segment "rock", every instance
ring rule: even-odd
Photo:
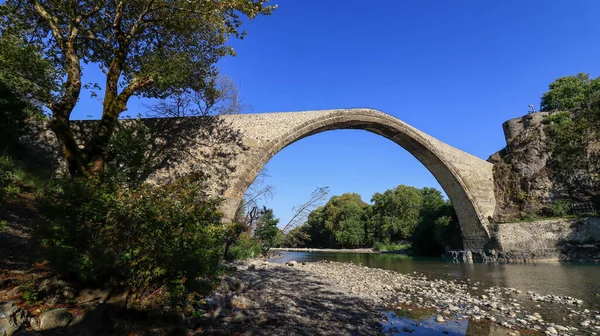
[[[590,325],[590,321],[588,320],[581,322],[580,325],[586,327],[588,327]]]
[[[292,267],[299,265],[298,264],[296,261],[292,260],[293,261],[289,261],[285,264]]]
[[[444,323],[445,321],[444,317],[440,315],[437,315],[436,320],[439,323]]]
[[[73,315],[64,308],[59,308],[46,311],[39,315],[40,326],[39,327],[40,330],[45,330],[64,327],[67,327],[73,319]]]
[[[79,292],[76,301],[79,303],[84,303],[91,302],[96,300],[101,301],[100,303],[104,302],[109,296],[111,291],[108,287],[107,289],[84,289]]]
[[[70,286],[67,282],[60,280],[52,278],[53,279],[46,279],[41,282],[37,289],[39,295],[46,303],[51,304],[67,300],[73,300],[78,294],[76,290]]]
[[[248,308],[252,308],[256,306],[256,303],[244,296],[239,295],[235,295],[231,300],[231,303],[232,307],[245,309]]]
[[[27,320],[27,312],[20,309],[12,302],[8,301],[0,301],[0,336],[11,336],[20,329],[23,328]]]
[[[546,330],[546,334],[554,335],[558,334],[557,330],[553,327],[548,327]]]
[[[563,326],[559,325],[556,325],[555,323],[554,327],[557,331],[564,332],[568,332],[569,330],[569,329]]]
[[[240,291],[244,289],[245,288],[244,283],[240,280],[234,277],[228,277],[224,280],[227,284],[229,289],[233,291]]]

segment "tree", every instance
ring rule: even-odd
[[[293,215],[289,222],[285,226],[282,231],[285,234],[289,233],[291,230],[305,223],[307,219],[309,214],[316,208],[321,205],[324,200],[329,194],[329,187],[319,187],[311,193],[310,198],[304,203],[300,205],[293,208]]]
[[[178,117],[201,116],[217,115],[238,114],[253,110],[251,106],[242,102],[239,89],[232,79],[223,75],[218,75],[207,80],[211,83],[212,89],[196,91],[188,90],[183,91],[161,100],[149,108],[149,115],[153,117]]]
[[[98,172],[103,168],[107,160],[105,150],[122,112],[126,110],[129,99],[135,96],[162,98],[188,90],[205,93],[209,100],[215,99],[214,78],[218,74],[214,64],[222,57],[236,54],[226,43],[230,37],[243,38],[245,32],[241,31],[242,16],[252,19],[260,15],[270,15],[276,6],[265,6],[266,0],[235,0],[213,1],[183,0],[133,0],[129,1],[83,0],[76,1],[40,0],[8,0],[1,6],[2,16],[0,30],[20,36],[40,48],[57,71],[56,80],[60,82],[60,89],[55,92],[47,105],[52,114],[49,125],[58,138],[71,175],[78,176],[87,171]],[[69,123],[72,112],[78,101],[82,87],[82,63],[97,64],[106,75],[105,79],[102,115],[91,137],[80,150]]]
[[[438,255],[444,251],[445,247],[460,248],[462,244],[458,222],[454,209],[449,201],[444,199],[442,194],[438,189],[426,187],[420,190],[422,194],[422,202],[420,208],[420,219],[411,236],[413,252],[420,255]]]
[[[573,200],[582,201],[596,198],[594,190],[598,190],[594,186],[600,178],[600,151],[594,149],[600,140],[600,77],[590,80],[587,74],[580,73],[576,75],[559,78],[549,85],[550,90],[543,95],[541,104],[549,110],[562,110],[561,112],[553,113],[545,119],[546,126],[544,131],[548,137],[547,145],[551,155],[547,165],[554,180],[564,183],[569,191],[569,197],[574,197]]]
[[[401,185],[393,189],[388,190],[383,193],[374,193],[372,200],[373,204],[369,212],[370,217],[368,227],[369,239],[374,242],[382,242],[386,243],[398,241],[409,238],[420,220],[423,197],[422,191],[414,187]]]
[[[51,92],[55,87],[53,80],[53,71],[50,62],[41,57],[41,52],[36,46],[28,44],[19,37],[2,32],[0,36],[0,151],[10,145],[14,145],[18,137],[25,127],[24,123],[26,119],[36,118],[40,119],[44,117],[43,110],[44,103],[48,101]]]
[[[267,253],[270,248],[276,245],[277,241],[280,236],[280,232],[277,226],[280,220],[275,217],[272,209],[268,209],[265,207],[263,207],[262,214],[259,219],[255,232],[255,237],[259,239],[263,247],[263,254]]]
[[[596,92],[600,91],[600,77],[594,79],[590,79],[589,74],[579,73],[573,76],[566,76],[557,79],[549,85],[549,91],[543,94],[540,105],[540,111],[568,111],[581,106],[590,100],[591,96]]]
[[[364,225],[362,218],[367,205],[357,193],[346,193],[340,196],[334,196],[323,206],[316,209],[309,214],[305,225],[300,226],[309,238],[307,244],[313,247],[357,247],[363,245],[365,236]]]
[[[256,222],[259,218],[261,214],[259,204],[267,201],[273,197],[275,190],[273,186],[266,184],[266,179],[269,177],[268,172],[266,167],[263,167],[253,182],[246,191],[236,214],[236,221],[243,223],[247,227],[246,231],[250,234],[254,230]]]

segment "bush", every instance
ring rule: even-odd
[[[227,257],[228,260],[243,259],[247,259],[256,257],[260,256],[263,251],[263,248],[259,241],[246,232],[241,234],[230,248]]]
[[[550,216],[557,217],[561,217],[566,216],[572,214],[572,205],[571,201],[567,200],[556,200],[551,203],[548,207],[548,211],[550,215]]]
[[[375,242],[373,245],[372,249],[375,251],[397,251],[406,250],[411,248],[411,244],[409,242],[401,243],[393,243]]]
[[[182,289],[197,277],[211,275],[216,271],[220,260],[225,229],[220,223],[220,217],[217,211],[218,202],[207,198],[204,192],[204,178],[198,174],[191,174],[172,184],[160,187],[144,184],[135,189],[122,189],[109,179],[93,178],[68,179],[61,182],[60,187],[43,197],[41,209],[48,220],[40,224],[36,231],[36,236],[41,245],[42,254],[54,270],[70,275],[80,281],[97,284],[116,283],[124,284],[141,293],[144,289],[165,286],[173,293],[182,294]]]

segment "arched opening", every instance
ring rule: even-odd
[[[289,145],[303,138],[326,131],[342,129],[362,129],[389,139],[409,152],[429,170],[444,190],[454,207],[458,217],[465,249],[481,250],[490,238],[487,229],[487,217],[495,204],[493,193],[493,181],[491,175],[491,164],[447,145],[391,116],[378,111],[367,109],[353,109],[310,112],[262,114],[257,115],[254,128],[251,117],[243,116],[242,130],[253,142],[252,149],[241,162],[229,188],[225,193],[226,202],[223,209],[226,218],[232,219],[245,191],[265,164],[278,152]],[[482,198],[479,202],[475,197]]]

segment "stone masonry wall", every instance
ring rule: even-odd
[[[491,225],[492,240],[496,242],[498,250],[507,253],[512,253],[528,254],[528,258],[537,257],[543,259],[577,259],[581,257],[588,259],[598,258],[600,251],[600,217],[589,217],[587,218],[559,219],[551,219],[528,222],[508,223]]]

